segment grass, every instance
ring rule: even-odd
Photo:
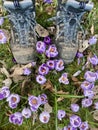
[[[80,65],[77,65],[77,61],[76,57],[75,59],[71,64],[67,65],[65,65],[65,69],[61,72],[56,72],[54,71],[48,74],[47,77],[48,80],[51,81],[53,91],[50,90],[52,89],[47,89],[47,86],[44,88],[37,83],[36,83],[35,79],[36,73],[39,63],[43,62],[42,57],[38,58],[42,60],[40,60],[36,67],[32,69],[32,74],[27,77],[28,81],[24,86],[24,88],[22,88],[23,82],[24,80],[19,81],[15,83],[14,81],[10,87],[11,92],[13,93],[17,93],[21,95],[21,101],[18,107],[19,108],[13,109],[13,110],[9,108],[7,103],[6,100],[0,101],[0,130],[23,130],[21,129],[28,130],[57,130],[59,126],[60,127],[62,128],[67,125],[68,125],[69,121],[69,116],[74,113],[69,109],[71,103],[79,103],[80,107],[81,105],[81,99],[85,96],[83,96],[79,87],[79,82],[81,82],[84,80],[83,75],[84,77],[85,69],[77,78],[78,81],[73,81],[72,76],[76,71],[81,70],[82,67],[87,59],[88,53],[89,51],[95,53],[98,57],[98,44],[97,44],[92,47],[87,49],[84,53],[85,55],[84,60],[82,60]],[[52,111],[50,120],[48,124],[42,124],[38,119],[38,114],[44,110],[44,107],[40,107],[40,108],[37,113],[37,118],[34,122],[34,113],[30,119],[25,119],[22,125],[21,126],[10,124],[8,118],[8,113],[11,111],[13,113],[20,110],[21,111],[26,104],[27,106],[27,102],[25,98],[27,98],[27,92],[33,95],[37,96],[42,93],[46,93],[48,97],[48,101],[52,108]],[[6,67],[7,71],[10,73],[11,66],[12,67],[16,65],[17,64],[13,62],[13,56],[10,50],[10,42],[6,44],[0,45],[0,68],[2,68],[2,66]],[[55,26],[51,23],[45,20],[53,16],[54,16],[55,11],[50,14],[46,14],[49,12],[46,12],[45,8],[52,5],[45,4],[47,5],[42,5],[39,9],[39,6],[36,7],[36,19],[40,24],[46,28],[49,26]],[[96,34],[98,31],[98,27],[97,23],[98,17],[98,8],[97,10],[98,2],[94,0],[96,9],[91,12],[88,16],[84,24],[85,29],[86,27],[90,32],[90,28],[93,23],[95,27],[95,29],[94,33]],[[83,108],[81,107],[79,112],[76,114],[80,116],[83,121],[87,120],[89,124],[93,127],[97,127],[98,129],[98,122],[94,120],[93,115],[90,113],[93,109],[93,107],[87,108]],[[61,84],[58,82],[58,78],[60,77],[63,72],[68,72],[69,74],[68,76],[70,83],[69,85],[65,85]],[[62,109],[66,111],[67,115],[64,120],[60,121],[57,118],[57,110],[60,110],[58,109]],[[4,73],[3,75],[0,71],[0,87],[2,87],[3,83],[1,82],[7,78]],[[10,26],[8,21],[7,19],[2,27],[9,30]],[[61,90],[66,93],[62,94],[58,94],[57,92],[61,91]],[[55,4],[54,2],[53,7],[55,10]],[[91,70],[94,68],[88,68]],[[96,82],[96,85],[98,85],[98,82]],[[60,101],[56,100],[60,99]]]

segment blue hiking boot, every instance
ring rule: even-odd
[[[56,38],[56,42],[59,52],[59,56],[64,60],[65,64],[71,63],[74,59],[76,55],[77,51],[79,47],[79,45],[77,35],[79,30],[83,30],[82,31],[85,36],[83,29],[81,25],[80,26],[82,16],[88,11],[90,11],[93,7],[93,3],[84,2],[80,1],[82,2],[78,2],[75,0],[58,0],[57,14],[56,19],[57,31]]]
[[[17,63],[22,64],[26,64],[31,62],[35,60],[35,50],[36,38],[35,27],[36,23],[35,18],[35,0],[31,1],[33,0],[17,0],[9,1],[5,0],[3,4],[9,15],[7,16],[11,24],[10,23],[11,27],[11,49],[14,57]]]

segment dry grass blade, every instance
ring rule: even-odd
[[[69,92],[65,92],[62,90],[58,91],[57,90],[57,94],[64,94],[62,95],[66,94],[65,95],[69,94]]]
[[[81,75],[79,74],[83,71],[79,70],[73,74],[73,77],[75,77],[79,75]]]
[[[6,86],[10,87],[12,83],[12,80],[10,78],[6,78],[8,79],[3,80],[3,82],[5,85]]]
[[[50,113],[52,113],[52,107],[48,104],[50,103],[46,103],[44,106],[44,111],[46,111]]]
[[[37,24],[35,28],[36,31],[40,37],[45,37],[49,35],[49,32],[43,27],[39,24]]]
[[[32,119],[33,117],[32,124],[34,125],[36,121],[38,118],[38,113],[37,112],[33,112],[33,114]]]
[[[78,78],[77,78],[74,76],[71,77],[72,81],[77,82],[79,81]]]
[[[61,91],[57,91],[57,94],[65,95],[63,94],[67,95],[70,93],[68,92],[64,92],[62,89]],[[59,97],[57,100],[57,102],[59,102],[65,99],[63,98],[65,97]]]
[[[59,97],[57,100],[57,102],[61,102],[63,99],[64,101],[64,97]]]
[[[7,111],[6,115],[9,116],[13,113],[9,110],[10,111]]]
[[[3,12],[2,6],[0,5],[0,16],[2,16]],[[1,1],[0,3],[1,4]]]
[[[11,68],[11,72],[12,71],[14,72],[9,76],[11,77],[20,76],[18,75],[23,75],[23,72],[25,68],[31,68],[32,66],[32,64],[30,63],[26,65],[23,65],[19,66],[21,65],[13,66],[15,67]]]
[[[5,75],[6,75],[7,78],[11,77],[10,76],[10,75],[6,68],[4,67],[2,68],[0,68],[0,72]]]
[[[52,27],[49,27],[47,28],[50,34],[55,35],[56,33],[56,29],[53,25]]]
[[[93,118],[97,121],[98,121],[98,110],[95,110],[93,114]]]
[[[0,64],[2,64],[6,69],[7,67],[7,66],[5,62],[6,61],[0,60]]]
[[[19,83],[17,82],[22,81],[27,78],[24,76],[19,75],[15,75],[14,77],[13,75],[13,79],[14,83]]]
[[[17,75],[22,75],[23,73],[23,69],[20,67],[16,67],[18,68],[15,68],[14,72],[10,75],[10,77],[19,76]]]
[[[82,45],[83,46],[79,48],[79,52],[84,52],[89,46],[88,40],[85,40]]]
[[[94,26],[94,25],[93,23],[90,30],[92,35],[94,35],[94,29],[95,31]]]
[[[45,84],[41,86],[41,88],[46,90],[47,89],[51,91],[52,92],[54,92],[55,91],[53,85],[49,79]]]
[[[95,94],[94,99],[98,99],[98,85],[95,85],[95,86],[93,90]]]
[[[47,6],[45,11],[46,11],[48,15],[51,15],[53,13],[54,9],[52,6]]]

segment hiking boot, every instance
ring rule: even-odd
[[[71,63],[74,59],[76,55],[79,45],[78,44],[78,40],[77,35],[79,30],[83,30],[82,31],[84,35],[84,32],[82,26],[80,25],[82,16],[83,16],[85,12],[89,11],[93,8],[93,4],[91,3],[92,4],[85,2],[78,2],[74,0],[58,0],[57,14],[56,19],[57,31],[56,38],[56,42],[58,49],[60,58],[62,58],[64,60],[65,64]]]
[[[33,0],[20,0],[7,1],[5,0],[4,2],[4,6],[9,14],[8,16],[7,16],[11,24],[11,42],[10,40],[11,45],[11,49],[14,57],[17,63],[22,64],[26,64],[31,62],[35,60],[35,48],[36,38],[35,27],[36,23],[35,18],[35,0],[31,1]]]

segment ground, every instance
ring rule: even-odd
[[[79,58],[76,57],[72,63],[67,65],[64,65],[64,69],[63,70],[59,72],[56,70],[51,71],[50,73],[46,75],[47,82],[43,85],[40,85],[40,84],[36,82],[36,78],[35,78],[38,73],[38,69],[41,64],[47,61],[47,57],[44,56],[46,55],[37,54],[38,57],[37,64],[33,67],[29,64],[23,66],[16,63],[14,60],[10,47],[10,40],[5,44],[1,44],[0,47],[0,87],[7,85],[11,87],[10,88],[11,93],[15,93],[19,94],[21,98],[21,101],[16,109],[11,109],[6,101],[6,99],[0,101],[0,130],[23,130],[21,129],[28,130],[57,130],[62,128],[67,125],[68,125],[69,121],[69,117],[74,114],[76,114],[81,117],[82,121],[87,121],[89,125],[89,129],[91,130],[95,130],[94,128],[98,129],[98,115],[94,108],[94,103],[98,101],[98,97],[97,93],[98,87],[98,79],[94,82],[95,86],[94,90],[94,94],[96,91],[96,95],[93,98],[93,105],[89,107],[85,108],[86,107],[82,107],[81,102],[84,97],[83,92],[83,91],[80,86],[81,84],[85,79],[84,75],[87,71],[96,72],[98,73],[98,63],[95,67],[90,63],[86,65],[87,62],[89,57],[93,57],[95,53],[97,57],[98,55],[98,41],[97,43],[86,48],[83,52],[83,57],[79,59]],[[47,95],[48,103],[48,104],[40,106],[37,112],[33,112],[31,118],[27,119],[24,119],[23,123],[21,126],[15,125],[9,122],[9,116],[13,113],[19,111],[21,112],[24,107],[29,105],[27,101],[28,97],[28,96],[32,95],[37,96],[43,94],[43,93]],[[48,30],[50,36],[53,42],[54,42],[55,23],[53,22],[47,21],[46,19],[50,18],[55,15],[56,6],[56,2],[55,1],[51,4],[46,4],[45,2],[44,4],[42,0],[37,0],[36,3],[36,21],[46,29],[45,31]],[[93,0],[95,6],[93,10],[85,15],[83,21],[83,26],[88,33],[86,41],[90,39],[89,38],[96,35],[98,39],[98,27],[97,23],[98,17],[98,4],[97,0]],[[46,110],[51,113],[50,114],[50,119],[48,123],[44,124],[40,122],[39,117],[40,113],[45,110]],[[5,32],[7,33],[7,38],[10,39],[10,26],[8,19],[6,19],[1,27],[4,31],[8,31],[9,33]],[[58,78],[59,80],[60,76],[65,72],[69,74],[68,75],[69,84],[67,84],[59,83]],[[73,102],[79,104],[80,108],[79,112],[75,113],[71,111],[70,106]],[[66,116],[61,121],[57,119],[57,111],[59,110],[63,110],[66,112]],[[31,70],[31,74],[27,76],[28,75],[23,75],[23,68],[28,68]],[[5,16],[7,14],[6,12],[1,10],[1,14]],[[39,40],[43,41],[45,39],[40,35]],[[49,30],[50,29],[54,29],[54,32]],[[77,62],[80,60],[80,63]],[[46,36],[46,31],[45,34]]]

